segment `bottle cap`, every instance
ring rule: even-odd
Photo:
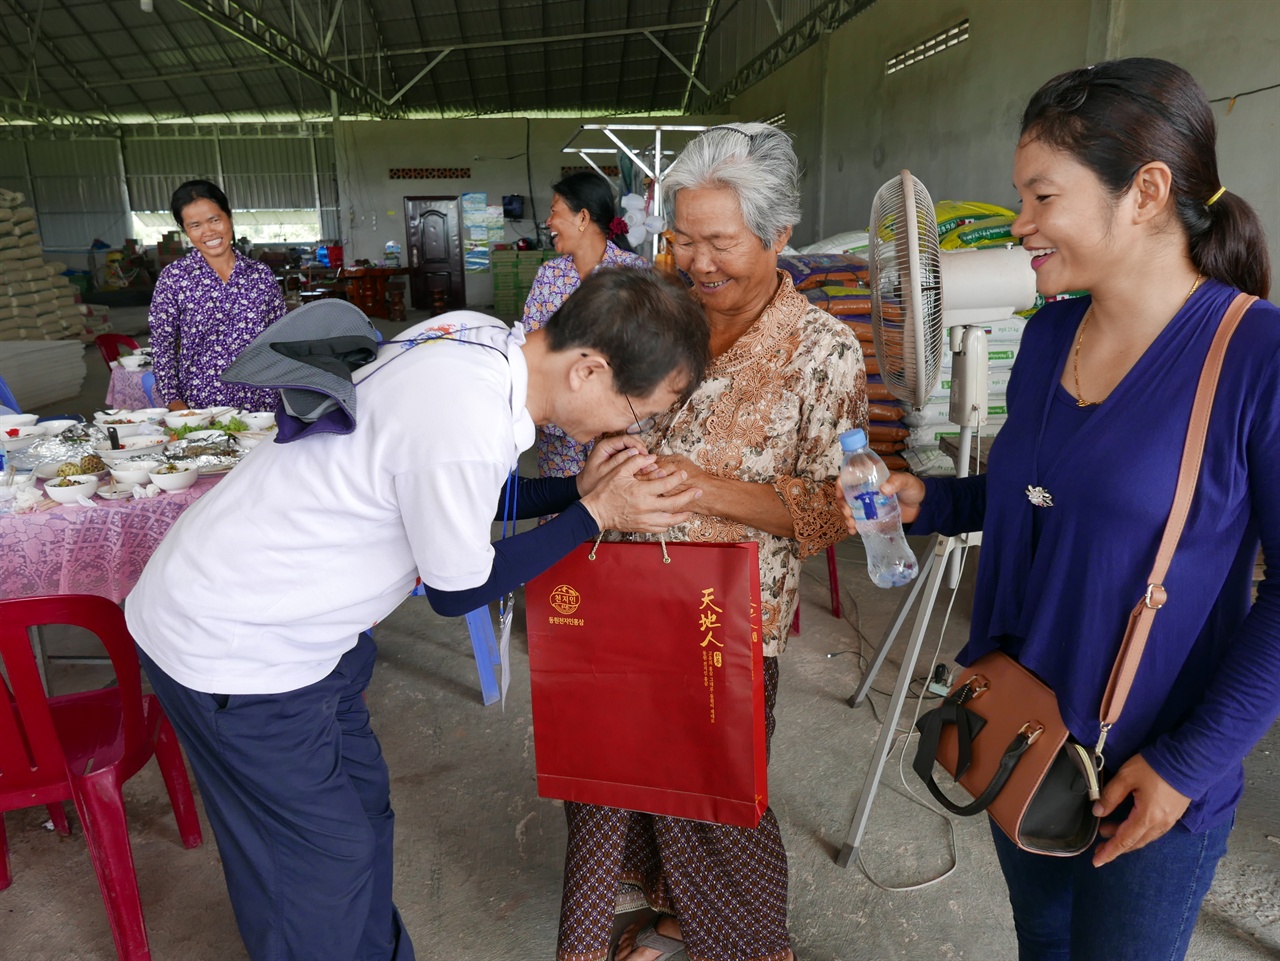
[[[849,452],[858,450],[867,447],[867,436],[865,431],[859,428],[855,428],[844,432],[840,435],[840,444],[843,451]]]

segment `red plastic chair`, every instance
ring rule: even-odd
[[[9,709],[0,709],[0,812],[47,804],[58,830],[69,833],[61,802],[72,799],[83,828],[119,956],[122,961],[149,961],[150,955],[121,791],[122,785],[156,754],[185,848],[200,846],[202,838],[190,785],[176,736],[154,695],[142,695],[138,656],[120,608],[109,599],[89,595],[62,595],[0,601],[0,653],[9,681],[2,683]],[[48,698],[41,683],[28,631],[31,627],[56,624],[75,625],[98,635],[110,656],[119,686]],[[0,815],[0,890],[12,883],[7,844]]]
[[[139,349],[140,345],[133,338],[126,335],[114,333],[106,333],[95,336],[95,343],[98,348],[105,363],[110,364],[118,359],[121,347],[126,347],[135,352]]]

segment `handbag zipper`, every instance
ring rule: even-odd
[[[1098,801],[1100,797],[1100,780],[1089,751],[1082,745],[1070,739],[1065,746],[1076,752],[1080,762],[1079,766],[1084,775],[1087,785],[1087,792],[1091,801]]]

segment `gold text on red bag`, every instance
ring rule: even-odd
[[[700,643],[702,650],[704,686],[708,689],[710,720],[713,725],[716,720],[715,690],[716,684],[715,670],[723,668],[723,655],[721,651],[713,648],[723,648],[723,643],[714,636],[716,629],[723,627],[718,617],[724,610],[715,604],[715,587],[703,589],[699,611],[698,633],[703,637]]]

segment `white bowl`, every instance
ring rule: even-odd
[[[76,503],[80,496],[91,497],[96,491],[99,485],[99,479],[94,475],[72,475],[66,479],[61,478],[49,481],[45,486],[45,494],[57,502],[63,504]],[[72,486],[58,486],[61,480],[67,480],[77,482]]]
[[[205,408],[202,412],[208,414],[211,421],[224,421],[229,419],[238,412],[236,408],[227,406]]]
[[[261,430],[259,431],[247,431],[241,432],[235,435],[237,444],[243,449],[248,450],[253,448],[265,441],[274,439],[276,432],[272,431]]]
[[[57,435],[69,427],[79,425],[78,421],[67,418],[63,418],[41,421],[38,426],[43,427],[50,436]]]
[[[104,431],[110,427],[115,429],[120,439],[131,437],[139,433],[142,427],[150,422],[133,414],[127,416],[120,415],[97,422],[97,426],[101,427]]]
[[[247,424],[250,430],[259,431],[267,430],[275,424],[275,412],[239,412],[237,416],[245,423]]]
[[[32,414],[11,414],[9,415],[0,415],[0,430],[18,427],[23,427],[35,425],[38,419],[38,415]]]
[[[165,415],[170,412],[166,407],[152,407],[139,409],[132,411],[132,415],[136,417],[144,417],[149,421],[153,422],[162,420]]]
[[[149,477],[150,481],[155,484],[163,490],[173,492],[187,489],[194,485],[199,478],[198,468],[193,467],[180,467],[177,472],[160,474],[154,471],[150,472]]]
[[[131,354],[119,357],[118,361],[120,366],[124,369],[132,371],[137,371],[146,363],[150,363],[150,358],[143,355],[135,354]]]
[[[3,472],[0,472],[0,487],[8,486],[13,489],[33,487],[37,478],[33,471],[25,471],[6,476]]]
[[[197,410],[180,410],[167,412],[163,417],[164,423],[169,427],[176,430],[190,425],[203,426],[209,424],[212,418],[208,412]]]
[[[94,451],[110,466],[117,462],[143,453],[158,454],[168,441],[167,436],[143,435],[121,439],[122,449],[113,451],[108,444],[95,445]]]
[[[0,445],[6,451],[12,452],[24,449],[39,439],[48,435],[43,425],[31,425],[29,426],[18,426],[0,427]]]
[[[121,461],[119,464],[110,468],[110,473],[117,483],[126,485],[131,488],[136,485],[146,485],[150,480],[150,472],[161,466],[159,461]]]
[[[213,439],[224,443],[228,437],[227,432],[217,429],[209,429],[205,430],[193,431],[185,435],[181,440],[188,441],[196,441]]]
[[[107,409],[95,411],[93,417],[94,423],[100,424],[104,419],[129,416],[134,412],[128,409]]]

